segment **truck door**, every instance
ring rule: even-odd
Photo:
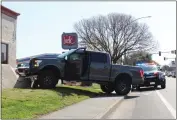
[[[93,52],[91,53],[90,54],[90,66],[89,79],[92,80],[97,80],[108,81],[109,79],[110,69],[111,65],[109,63],[108,65],[107,55],[103,53],[99,53]]]
[[[69,56],[68,57],[65,68],[65,79],[68,80],[79,80],[81,75],[82,61],[83,61],[81,56],[82,55],[78,53],[74,53]]]

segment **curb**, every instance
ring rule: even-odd
[[[107,108],[106,109],[104,112],[100,113],[96,116],[92,119],[104,119],[111,111],[115,109],[115,106],[116,108],[118,104],[119,105],[124,99],[124,97],[123,97],[119,100],[118,100],[112,104]]]

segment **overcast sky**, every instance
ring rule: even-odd
[[[155,40],[158,40],[160,46],[159,50],[166,51],[170,51],[176,49],[176,2],[93,2],[88,2],[3,2],[2,4],[7,7],[21,14],[18,19],[17,26],[17,58],[20,58],[38,54],[47,53],[60,53],[63,51],[61,47],[61,34],[64,32],[74,32],[73,25],[76,22],[84,18],[87,18],[101,14],[104,15],[114,12],[129,14],[137,18],[147,16],[153,16],[150,18],[142,19],[138,22],[143,22],[148,24],[153,35]],[[163,53],[161,57],[153,56],[154,59],[162,64],[165,63],[163,59],[164,56],[169,57],[176,57],[173,55]]]

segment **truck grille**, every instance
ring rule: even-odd
[[[19,72],[24,72],[24,69],[18,69]]]

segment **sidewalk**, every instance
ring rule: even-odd
[[[47,115],[45,115],[37,119],[99,119],[110,110],[114,106],[120,102],[123,98],[124,97],[109,96],[111,97],[106,97],[92,98],[85,100],[81,102],[67,107],[61,110],[51,113]]]

